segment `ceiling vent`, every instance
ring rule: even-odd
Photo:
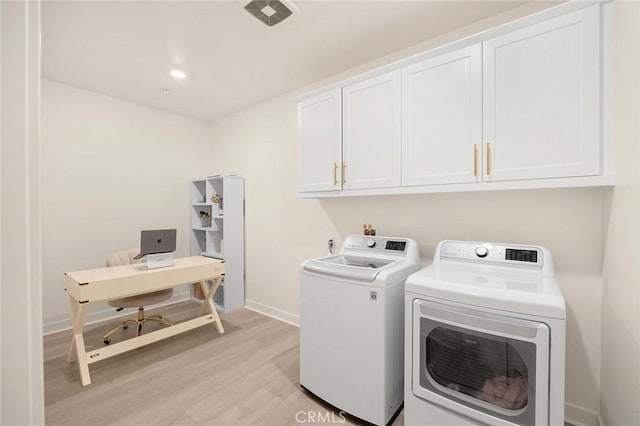
[[[249,13],[264,23],[269,26],[273,26],[281,22],[299,10],[288,0],[252,0],[244,7]]]

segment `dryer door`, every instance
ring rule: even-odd
[[[450,305],[422,300],[415,300],[413,304],[413,349],[412,388],[416,396],[440,405],[453,411],[492,425],[539,425],[548,424],[549,343],[549,329],[546,324],[491,314]]]

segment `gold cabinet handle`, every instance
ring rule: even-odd
[[[333,172],[334,182],[334,186],[337,186],[338,182],[337,175],[338,164],[335,162],[333,164]]]
[[[473,173],[476,178],[477,176],[477,156],[478,152],[477,148],[477,144],[474,144],[473,150],[474,148],[473,165]]]
[[[343,185],[346,184],[347,180],[346,179],[346,170],[347,166],[345,162],[343,162],[342,165],[342,181]]]
[[[487,168],[487,173],[486,173],[489,177],[491,174],[491,148],[490,143],[487,142],[486,144],[487,150],[487,156],[486,160]]]

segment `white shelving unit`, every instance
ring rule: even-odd
[[[191,255],[201,255],[225,260],[225,276],[222,284],[214,296],[214,302],[220,311],[227,312],[244,307],[244,179],[239,176],[216,175],[197,180],[191,181],[191,227],[190,250]]]

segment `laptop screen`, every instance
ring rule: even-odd
[[[140,258],[146,255],[151,254],[174,252],[176,249],[176,243],[177,229],[167,229],[163,230],[145,230],[141,231],[140,255],[135,258]]]

